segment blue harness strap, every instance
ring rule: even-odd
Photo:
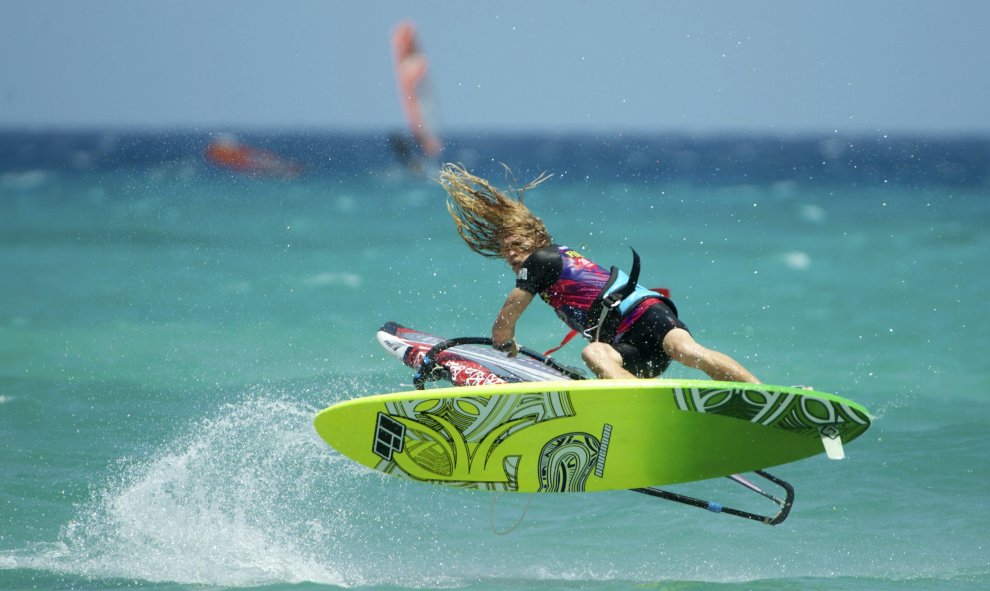
[[[616,266],[611,267],[611,273],[609,279],[590,307],[588,313],[588,318],[583,335],[592,342],[600,341],[610,343],[614,337],[624,312],[629,309],[630,305],[634,303],[631,299],[626,306],[622,305],[636,290],[640,267],[640,258],[637,252],[631,248],[633,256],[633,264],[629,274],[623,284],[616,286],[617,282],[623,274]]]
[[[628,276],[616,267],[612,266],[609,278],[589,309],[585,328],[580,334],[592,342],[600,342],[612,343],[622,319],[637,304],[647,298],[654,298],[660,300],[676,314],[676,308],[669,296],[669,288],[657,288],[649,289],[638,285],[638,278],[640,270],[640,258],[637,252],[631,248],[633,255],[633,264]],[[564,338],[559,345],[543,353],[547,357],[560,349],[579,333],[572,329]]]

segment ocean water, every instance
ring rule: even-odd
[[[444,208],[444,193],[427,175],[408,174],[391,156],[385,136],[273,133],[243,136],[307,167],[296,179],[252,177],[212,168],[201,157],[210,135],[94,132],[3,132],[0,142],[0,589],[589,589],[845,589],[985,589],[990,587],[990,461],[987,456],[990,376],[987,369],[990,142],[987,138],[783,137],[468,136],[453,138],[444,156],[504,184],[503,161],[520,184],[544,169],[557,175],[526,197],[557,238],[607,265],[629,266],[631,245],[643,256],[643,281],[669,287],[684,319],[700,341],[734,356],[766,383],[806,384],[856,400],[870,410],[876,422],[839,463],[817,457],[771,470],[794,485],[798,496],[789,520],[776,528],[625,492],[559,496],[503,495],[456,491],[385,477],[355,465],[322,443],[311,428],[314,413],[336,401],[407,388],[412,376],[374,342],[374,332],[388,319],[447,336],[484,336],[513,281],[506,265],[476,256],[461,243]],[[536,305],[525,314],[518,340],[539,351],[555,346],[566,331],[546,306]],[[714,480],[672,489],[719,499],[734,492]],[[579,365],[579,346],[572,342],[557,358]],[[670,377],[702,377],[675,365]]]

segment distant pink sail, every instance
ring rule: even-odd
[[[428,62],[418,43],[414,25],[408,21],[399,24],[392,32],[392,45],[400,102],[411,131],[419,146],[427,156],[435,157],[442,151],[442,145],[433,128],[429,119],[430,98],[427,74]]]
[[[271,152],[239,143],[231,138],[221,138],[209,144],[206,149],[204,155],[207,161],[216,166],[248,175],[292,177],[299,175],[302,171],[302,166],[297,163],[283,160]]]

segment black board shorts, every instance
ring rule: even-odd
[[[613,346],[621,355],[624,368],[639,378],[650,378],[658,376],[666,370],[672,361],[671,357],[663,350],[663,339],[669,331],[675,328],[687,329],[686,325],[681,321],[670,307],[658,300],[641,315],[627,332],[622,334]]]

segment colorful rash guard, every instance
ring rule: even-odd
[[[610,276],[610,270],[603,268],[574,250],[564,245],[551,245],[535,252],[526,259],[517,274],[516,287],[540,296],[571,329],[583,332],[587,326],[589,309],[606,284]],[[648,308],[659,301],[660,295],[638,286],[636,290],[620,307],[624,314],[615,336],[613,344],[645,313]],[[612,289],[621,287],[628,278],[621,272]]]

